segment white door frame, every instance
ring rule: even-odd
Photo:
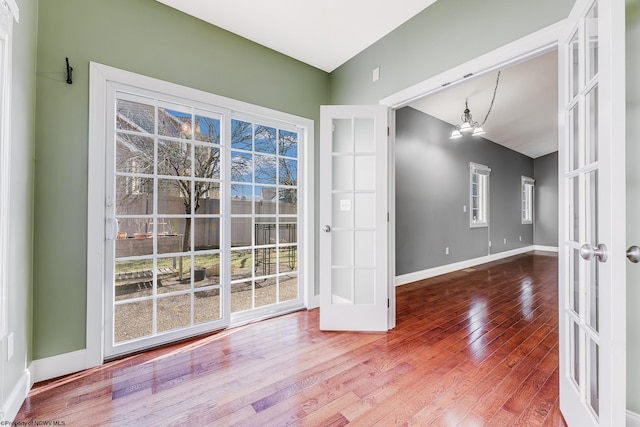
[[[104,206],[106,196],[104,183],[105,171],[104,153],[107,130],[105,119],[107,88],[109,82],[124,82],[130,85],[164,93],[175,93],[177,96],[212,105],[221,106],[227,110],[300,126],[305,143],[302,147],[303,176],[299,176],[300,188],[305,188],[300,204],[304,225],[299,231],[305,243],[299,247],[299,260],[306,260],[300,267],[299,278],[304,281],[303,293],[303,302],[305,306],[312,307],[317,303],[314,295],[315,283],[314,247],[315,243],[314,192],[314,124],[313,120],[236,100],[97,63],[90,62],[89,143],[88,164],[90,173],[88,179],[87,268],[87,305],[86,328],[86,349],[60,356],[65,359],[65,368],[56,370],[54,374],[39,376],[38,381],[101,365],[104,359],[104,327],[103,323],[104,297],[102,282],[104,275],[104,247],[106,220]]]

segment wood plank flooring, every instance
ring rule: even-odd
[[[68,425],[96,425],[159,426],[167,425],[264,426],[389,426],[402,425],[425,426],[566,426],[558,409],[558,341],[557,256],[529,253],[397,288],[397,328],[385,334],[318,331],[318,310],[300,312],[221,332],[214,335],[115,361],[93,369],[34,386],[15,421],[58,420]]]

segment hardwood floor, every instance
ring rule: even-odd
[[[15,421],[57,420],[69,425],[164,425],[313,426],[372,425],[463,426],[566,426],[558,409],[558,343],[557,256],[525,254],[397,288],[397,328],[385,334],[318,331],[318,310],[300,312],[229,330],[200,339],[111,362],[104,366],[34,386]]]

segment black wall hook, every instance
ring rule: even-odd
[[[65,58],[66,60],[67,78],[66,83],[70,84],[74,83],[72,81],[72,73],[73,69],[74,68],[70,67],[68,58]]]

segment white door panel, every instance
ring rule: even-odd
[[[320,256],[320,328],[326,330],[388,331],[388,115],[387,107],[381,106],[322,106],[321,111],[321,155]]]
[[[608,0],[577,0],[566,25],[566,32],[559,42],[559,111],[561,115],[559,162],[561,243],[560,254],[560,404],[563,415],[570,426],[608,426],[625,425],[625,378],[626,370],[625,339],[626,323],[625,308],[624,200],[625,196],[624,157],[624,30],[624,3]]]

